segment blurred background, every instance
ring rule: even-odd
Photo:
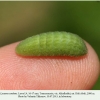
[[[4,46],[11,43],[19,41],[35,34],[37,34],[50,31],[64,31],[71,32],[77,34],[89,43],[95,50],[100,58],[100,15],[100,2],[96,1],[90,2],[78,2],[80,1],[74,2],[65,1],[63,2],[59,1],[51,2],[53,1],[38,2],[34,1],[30,2],[23,2],[19,1],[21,2],[0,2],[0,47]],[[93,89],[100,90],[100,76],[99,78]]]

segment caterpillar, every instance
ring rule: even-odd
[[[65,32],[61,31],[62,32],[57,31],[56,32],[52,32],[40,33],[42,34],[35,35],[24,40],[19,43],[16,48],[16,53],[22,56],[81,56],[86,54],[87,52],[87,48],[82,38],[75,34],[69,32]]]

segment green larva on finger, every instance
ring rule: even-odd
[[[26,39],[19,43],[17,47],[16,48],[16,53],[22,56],[81,56],[86,54],[87,52],[87,48],[83,40],[77,35],[72,33],[66,32],[60,32],[56,31],[58,32],[49,32],[36,35],[33,36]]]

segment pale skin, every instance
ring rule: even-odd
[[[71,57],[22,57],[16,54],[15,51],[15,47],[16,47],[18,43],[14,43],[0,48],[0,90],[11,90],[9,89],[16,90],[68,90],[66,89],[73,90],[80,90],[82,89],[87,90],[91,89],[96,82],[99,76],[100,69],[99,62],[97,55],[91,46],[87,43],[86,44],[88,51],[87,55],[86,55],[82,57],[73,58]]]

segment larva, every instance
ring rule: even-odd
[[[26,39],[19,43],[17,47],[16,48],[16,53],[23,56],[81,56],[86,54],[87,52],[87,48],[83,40],[77,35],[72,33],[66,32],[60,32],[56,31],[58,32],[49,32],[36,35],[33,36]]]

